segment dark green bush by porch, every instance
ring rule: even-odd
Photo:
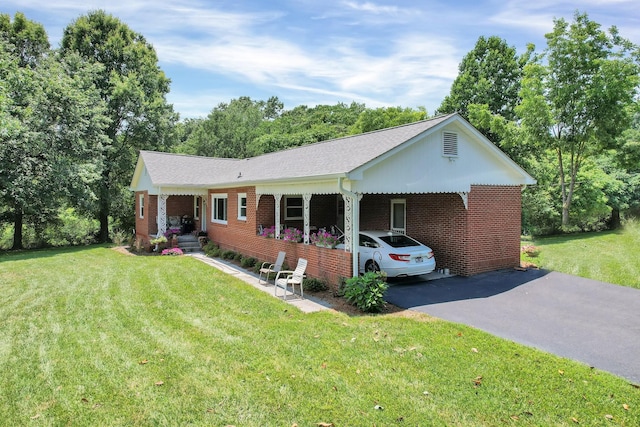
[[[323,281],[319,279],[315,278],[305,278],[303,284],[304,289],[313,292],[324,291],[328,289],[328,285]]]
[[[368,272],[361,276],[349,278],[346,282],[344,289],[344,295],[348,302],[354,305],[364,312],[379,312],[384,308],[385,302],[383,298],[384,294],[388,287],[383,274],[376,272]]]

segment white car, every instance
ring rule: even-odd
[[[430,273],[435,269],[436,263],[433,251],[429,247],[406,235],[390,231],[361,231],[359,237],[359,272],[382,271],[389,277],[415,276]]]

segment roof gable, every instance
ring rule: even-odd
[[[132,190],[139,191],[142,187],[143,171],[148,174],[150,184],[157,190],[162,187],[209,188],[284,182],[298,182],[341,177],[358,180],[362,179],[364,172],[388,160],[416,144],[424,144],[430,135],[439,135],[442,128],[453,126],[465,133],[469,141],[481,147],[491,156],[495,157],[494,167],[506,168],[518,184],[534,184],[534,180],[514,162],[458,114],[451,114],[414,123],[357,135],[306,145],[247,159],[230,159],[141,151],[131,185]],[[415,162],[410,155],[406,161]],[[433,160],[440,157],[434,155]]]

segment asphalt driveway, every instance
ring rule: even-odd
[[[470,277],[451,277],[428,281],[421,277],[392,282],[385,297],[386,301],[401,307],[426,313],[439,318],[472,326],[498,336],[561,356],[580,361],[593,367],[619,375],[640,385],[640,290],[596,281],[560,273],[537,270],[520,271],[514,270],[503,270]]]

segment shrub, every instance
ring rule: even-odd
[[[233,260],[236,255],[236,253],[234,251],[230,250],[226,250],[222,252],[220,256],[224,259],[227,260]]]
[[[245,268],[246,269],[250,269],[254,267],[257,262],[256,258],[250,257],[243,257],[241,261],[241,267]]]
[[[72,208],[60,209],[55,221],[47,226],[44,230],[41,237],[46,244],[53,246],[69,246],[86,245],[95,243],[95,237],[98,233],[99,229],[99,222],[94,219],[85,217],[80,215]]]
[[[242,254],[238,253],[236,253],[233,258],[234,261],[241,262],[243,258]]]
[[[128,240],[129,242],[131,236],[130,236],[125,232],[121,230],[114,230],[111,234],[111,239],[113,243],[117,246],[123,246],[128,243]]]
[[[383,298],[388,286],[384,279],[384,275],[376,272],[366,272],[363,276],[353,277],[347,280],[344,289],[344,295],[348,302],[354,305],[364,312],[379,312],[384,308],[385,302]]]
[[[203,250],[207,256],[211,257],[215,257],[219,256],[219,246],[212,241],[210,241],[205,245],[203,246]]]
[[[318,279],[314,278],[307,278],[309,279],[304,279],[303,284],[304,289],[313,292],[323,291],[328,289],[328,285],[324,282]]]
[[[160,236],[150,240],[150,244],[155,245],[161,244],[163,243],[167,243],[167,238],[164,236]]]
[[[527,245],[521,247],[521,252],[525,254],[530,257],[537,257],[540,253],[540,248],[533,245]]]

